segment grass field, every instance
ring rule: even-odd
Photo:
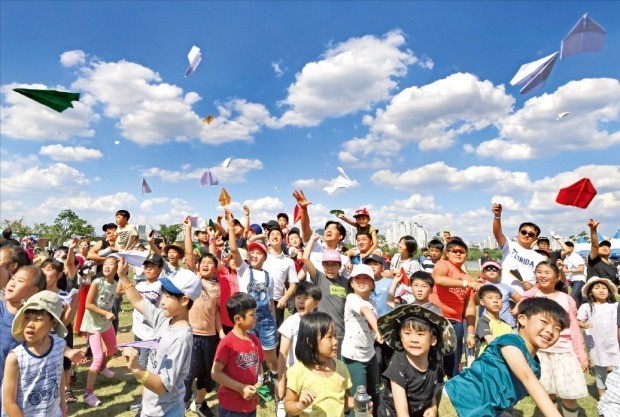
[[[95,393],[102,402],[101,406],[94,408],[88,407],[82,400],[87,372],[89,364],[78,366],[78,379],[72,387],[73,391],[78,398],[78,402],[69,405],[69,415],[74,416],[101,417],[133,417],[135,413],[129,411],[129,405],[133,403],[139,398],[141,391],[140,386],[128,371],[123,357],[115,357],[109,362],[109,366],[117,375],[111,379],[106,379],[100,375],[96,381]],[[591,396],[578,401],[580,409],[580,416],[591,417],[597,417],[597,396],[593,377],[587,374],[588,388]],[[120,316],[120,324],[118,338],[119,343],[134,340],[131,331],[131,307],[128,302],[124,302]],[[536,408],[532,400],[528,397],[515,408],[513,415],[517,417],[540,417],[544,416]],[[275,416],[274,403],[272,402],[258,409],[258,417]],[[210,393],[207,397],[209,404],[216,413],[216,393]],[[75,348],[85,347],[85,338],[75,337]],[[188,411],[185,416],[198,416],[194,412]]]

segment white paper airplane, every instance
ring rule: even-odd
[[[186,69],[185,77],[189,77],[196,70],[202,59],[200,48],[193,46],[188,54],[189,66],[187,70]]]
[[[564,113],[559,113],[556,119],[556,120],[560,120],[566,116],[570,114],[570,112],[562,112]]]
[[[543,86],[545,80],[549,77],[551,71],[560,53],[556,52],[541,59],[522,65],[518,71],[510,82],[511,85],[525,85],[520,91],[521,95],[536,90]]]
[[[560,58],[562,59],[575,54],[586,52],[594,52],[602,50],[604,40],[606,31],[594,21],[585,13],[579,20],[566,37],[562,41]]]
[[[232,159],[231,157],[227,158],[226,158],[222,164],[222,165],[224,168],[228,168],[228,166],[229,166]]]

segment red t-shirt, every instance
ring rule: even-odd
[[[219,308],[221,321],[224,326],[233,327],[234,323],[229,319],[226,307],[226,303],[230,297],[238,291],[237,275],[226,267],[221,264],[218,270],[218,281],[220,285],[220,291]]]
[[[245,340],[240,338],[231,331],[219,342],[214,361],[224,363],[223,373],[236,381],[246,385],[253,385],[257,383],[259,368],[264,359],[264,353],[258,338],[252,334],[248,334],[250,340]],[[219,386],[218,393],[219,405],[226,410],[244,413],[248,413],[256,410],[258,402],[256,398],[247,402],[241,394],[222,385]]]
[[[435,284],[433,292],[429,297],[429,300],[440,307],[445,318],[451,320],[462,322],[465,308],[465,304],[467,300],[471,295],[471,287],[465,289],[461,287],[445,287]],[[456,279],[471,281],[470,276],[465,272],[461,270],[447,260],[440,260],[435,265],[433,269],[433,276],[437,275],[446,276]]]

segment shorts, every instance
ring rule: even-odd
[[[605,390],[607,389],[606,384],[607,377],[609,372],[607,366],[594,366],[594,371],[595,381],[597,389],[601,390]],[[612,367],[612,371],[616,369],[616,367]]]
[[[255,417],[256,415],[256,411],[250,412],[249,413],[239,412],[227,410],[223,409],[218,403],[218,416],[221,417]]]
[[[256,323],[254,329],[250,331],[257,336],[261,343],[263,350],[270,350],[275,349],[278,345],[278,338],[275,320],[269,309],[268,313],[261,314],[262,310],[258,310]]]
[[[548,353],[539,351],[537,355],[540,361],[541,367],[541,374],[540,381],[548,394],[554,394],[563,399],[577,399],[589,396],[587,388],[585,377],[580,364],[576,356],[573,352],[556,353]]]

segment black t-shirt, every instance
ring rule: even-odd
[[[612,264],[607,263],[602,260],[600,256],[595,257],[597,258],[592,259],[588,256],[588,266],[587,277],[588,279],[594,276],[602,278],[607,278],[611,280],[614,284],[618,285],[617,271],[616,267]]]
[[[383,374],[384,389],[381,394],[381,399],[378,411],[378,417],[392,417],[396,415],[391,388],[391,381],[405,389],[410,417],[422,417],[425,410],[431,407],[433,398],[443,387],[440,377],[440,366],[436,360],[431,360],[428,368],[426,372],[422,372],[413,367],[407,359],[405,352],[396,351],[387,369]]]

